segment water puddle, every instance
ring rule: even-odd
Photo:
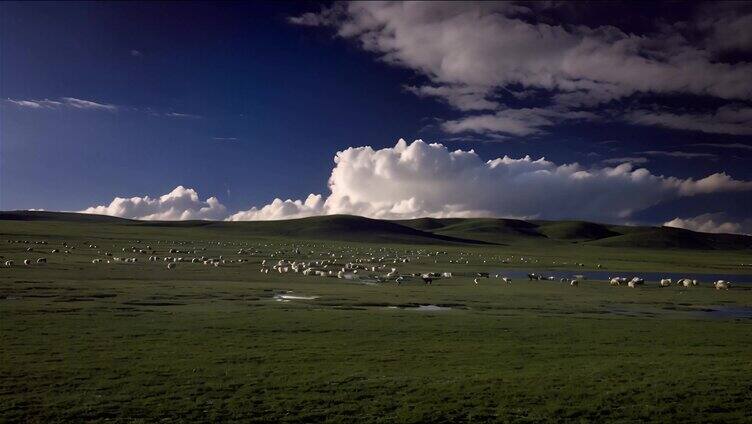
[[[295,300],[315,300],[319,298],[319,296],[306,296],[294,295],[287,293],[280,293],[273,295],[273,299],[280,302],[287,302]]]
[[[752,307],[731,306],[729,307],[711,307],[707,309],[704,309],[698,312],[704,316],[709,317],[723,319],[733,318],[752,319]]]
[[[454,308],[447,306],[442,306],[434,304],[416,304],[418,305],[400,306],[388,306],[384,307],[385,309],[396,310],[408,310],[422,312],[444,312],[452,310]]]
[[[656,284],[660,279],[669,278],[675,282],[682,278],[698,279],[701,286],[710,287],[711,283],[718,280],[730,281],[734,284],[741,285],[748,285],[752,284],[752,275],[748,274],[697,273],[657,272],[619,271],[611,270],[579,270],[575,271],[557,270],[535,270],[516,268],[506,268],[494,272],[501,275],[522,281],[529,281],[528,274],[534,274],[542,276],[545,281],[549,280],[554,282],[558,282],[563,278],[569,279],[574,278],[579,278],[589,280],[607,281],[611,276],[621,276],[629,278],[636,277],[643,278],[646,282]]]

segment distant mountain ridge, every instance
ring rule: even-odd
[[[583,221],[531,221],[497,218],[422,218],[406,220],[381,220],[349,215],[329,215],[287,220],[230,222],[222,221],[141,221],[109,216],[62,212],[36,211],[0,211],[0,221],[65,222],[84,224],[101,224],[146,227],[185,228],[199,228],[221,232],[231,231],[253,237],[286,237],[290,238],[390,243],[435,244],[505,244],[550,242],[583,244],[607,247],[663,248],[723,250],[752,248],[752,236],[732,234],[713,234],[668,227],[634,226],[601,224]]]

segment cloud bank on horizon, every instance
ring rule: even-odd
[[[635,213],[665,201],[682,197],[722,192],[752,190],[752,181],[736,180],[724,173],[716,173],[700,179],[655,175],[645,168],[637,168],[630,162],[612,166],[586,168],[576,163],[559,165],[543,158],[534,160],[528,156],[516,159],[507,156],[485,161],[473,151],[449,150],[445,145],[417,140],[409,144],[401,139],[393,147],[376,150],[370,147],[353,147],[337,152],[328,185],[330,192],[327,196],[312,193],[305,200],[277,199],[266,205],[230,214],[215,196],[202,201],[195,190],[179,186],[170,193],[154,198],[148,197],[115,198],[109,205],[92,206],[81,212],[148,220],[226,219],[231,221],[288,219],[331,214],[350,214],[383,219],[404,219],[422,217],[474,217],[483,216],[552,219],[574,218],[608,222],[627,220]],[[677,221],[674,226],[691,226]]]

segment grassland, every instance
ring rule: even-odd
[[[506,285],[493,278],[472,284],[474,272],[502,272],[505,268],[581,270],[599,265],[608,270],[749,273],[752,256],[743,239],[718,244],[699,235],[681,233],[680,239],[694,240],[690,249],[670,248],[610,247],[597,244],[610,238],[655,233],[656,229],[602,228],[583,224],[428,220],[395,224],[335,218],[261,225],[212,223],[142,223],[110,219],[44,217],[17,219],[0,219],[0,257],[16,261],[16,266],[0,268],[0,421],[13,422],[221,422],[353,422],[510,422],[749,422],[752,418],[752,320],[732,313],[752,309],[752,289],[742,286],[719,292],[707,286],[659,289],[654,283],[640,289],[610,287],[602,281],[584,281],[576,288],[552,282],[521,282]],[[258,272],[262,259],[318,260],[333,252],[340,262],[374,256],[412,259],[396,265],[401,273],[451,271],[456,276],[425,285],[414,280],[404,283],[360,284],[358,280]],[[198,255],[248,260],[215,267],[180,262],[173,271],[129,250],[149,245],[159,257],[170,256],[169,249],[196,250]],[[105,252],[140,258],[136,264],[90,262]],[[47,265],[18,266],[23,258],[47,257]],[[317,298],[275,301],[278,293]],[[62,243],[77,247],[69,254],[49,252],[65,248]],[[419,310],[417,305],[439,305],[440,310]]]

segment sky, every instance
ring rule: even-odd
[[[339,213],[385,218],[496,216],[529,219],[583,219],[601,222],[665,225],[711,232],[752,233],[752,2],[709,3],[599,2],[478,3],[150,2],[4,2],[0,4],[0,209],[80,211],[143,219],[280,219]]]

